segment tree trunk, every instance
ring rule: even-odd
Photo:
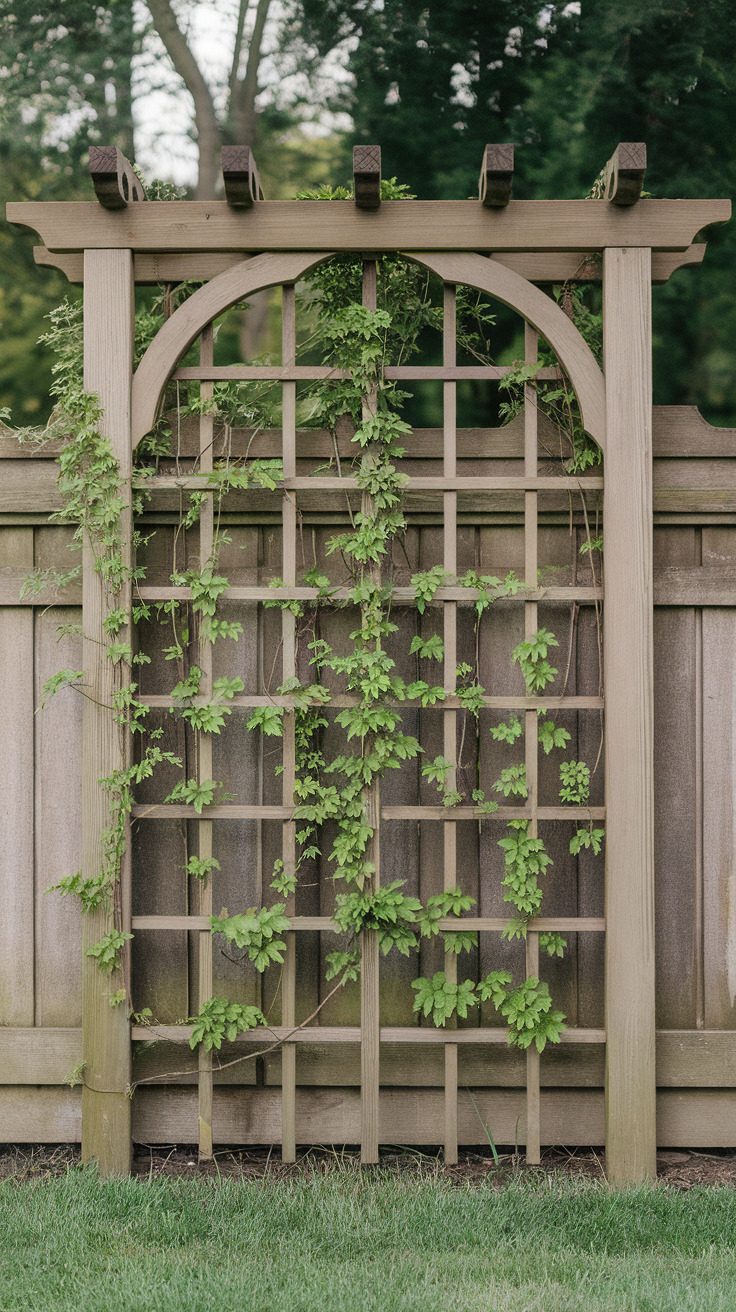
[[[258,72],[260,64],[263,37],[271,0],[258,0],[253,32],[250,41],[246,71],[243,79],[234,83],[231,105],[231,115],[236,143],[254,147],[257,134],[257,118],[255,103],[258,90]]]
[[[210,90],[181,30],[168,0],[146,0],[156,28],[177,72],[184,82],[193,99],[199,155],[199,171],[196,198],[205,200],[214,198],[219,169],[220,131]]]

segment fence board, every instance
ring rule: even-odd
[[[730,1092],[717,1089],[665,1090],[657,1094],[658,1142],[662,1148],[732,1147],[736,1145],[736,1101]],[[81,1091],[63,1087],[27,1088],[19,1099],[16,1086],[0,1087],[0,1112],[8,1142],[75,1143],[81,1140]],[[280,1090],[260,1090],[256,1100],[240,1090],[217,1089],[214,1102],[214,1136],[217,1143],[246,1145],[280,1141]],[[133,1102],[133,1133],[136,1143],[195,1143],[197,1124],[197,1089],[174,1087],[164,1090],[140,1090]],[[568,1089],[541,1092],[542,1140],[584,1146],[603,1143],[603,1091]],[[356,1143],[359,1120],[359,1091],[341,1089],[326,1095],[323,1090],[297,1090],[298,1143]],[[420,1144],[440,1141],[443,1124],[443,1096],[441,1091],[382,1090],[380,1110],[382,1141]],[[512,1144],[519,1117],[519,1142],[523,1144],[523,1090],[473,1091],[482,1116],[491,1123],[497,1145]],[[473,1109],[465,1107],[461,1099],[459,1110],[459,1140],[468,1146],[487,1142]]]
[[[685,1028],[696,1023],[698,965],[700,958],[696,909],[698,866],[699,781],[694,765],[698,746],[696,731],[696,702],[700,692],[696,685],[696,623],[694,609],[669,608],[655,612],[654,640],[658,656],[655,666],[654,698],[655,786],[655,846],[656,988],[657,1024],[663,1028]]]
[[[719,1030],[680,1029],[657,1035],[658,1141],[673,1147],[734,1141],[728,1089],[736,1088],[736,932],[733,928],[732,712],[736,590],[736,526],[714,523],[715,507],[731,506],[733,435],[686,416],[655,411],[655,476],[681,514],[698,507],[699,521],[655,528],[657,880],[658,1023],[676,1026],[717,1025]],[[64,743],[73,742],[75,697],[63,692],[32,722],[30,700],[23,713],[35,727],[35,911],[32,884],[13,884],[31,908],[23,923],[35,930],[35,987],[35,1018],[44,1037],[15,1040],[34,1031],[0,1028],[0,1059],[5,1079],[38,1086],[59,1104],[33,1098],[7,1123],[29,1138],[77,1134],[72,1091],[54,1088],[77,1061],[78,1030],[52,1028],[75,1021],[76,909],[71,899],[42,898],[43,887],[74,869],[74,808],[56,811],[57,833],[43,819],[68,783]],[[30,526],[3,528],[0,542],[0,624],[25,637],[26,649],[3,647],[13,706],[23,705],[25,675],[35,668],[36,685],[61,665],[76,666],[74,651],[55,646],[55,624],[75,620],[73,587],[44,615],[45,595],[19,605],[18,588],[31,563],[67,567],[69,531],[43,527],[35,529],[35,557],[28,554]],[[281,829],[279,819],[264,822],[246,821],[213,826],[223,869],[212,887],[216,910],[270,901],[269,873]],[[185,933],[147,931],[136,936],[136,1006],[152,1005],[161,1020],[179,1020],[191,1006],[197,976],[186,967]],[[180,825],[161,820],[136,826],[137,859],[147,878],[137,882],[138,914],[186,914],[191,908],[173,851],[184,842]],[[565,933],[570,947],[564,962],[542,960],[556,1003],[583,1027],[602,1025],[602,934]],[[577,860],[577,886],[562,824],[546,825],[545,838],[555,861],[546,882],[545,916],[602,916],[601,864],[584,851]],[[251,601],[227,602],[229,616],[240,617],[246,631],[238,644],[217,644],[215,673],[244,677],[247,693],[265,697],[279,616]],[[384,822],[384,878],[404,877],[425,898],[442,887],[440,830],[408,816]],[[332,1042],[318,1047],[295,1044],[297,1096],[311,1104],[359,1082],[359,1046]],[[482,865],[480,915],[506,916],[500,896],[500,821],[458,825],[458,874],[475,896],[477,861]],[[238,779],[238,801],[280,803],[280,783],[259,777],[258,746],[237,709],[216,749],[215,778]],[[428,1045],[381,1044],[381,1083],[398,1096],[412,1086],[422,1098],[442,1099],[444,1037]],[[263,584],[281,569],[279,528],[235,524],[221,564],[236,588]],[[460,566],[499,574],[524,567],[523,528],[502,522],[460,526]],[[481,680],[489,694],[508,697],[522,688],[509,656],[519,637],[520,607],[504,604],[482,625]],[[459,1089],[495,1086],[521,1100],[525,1058],[503,1045],[466,1044],[457,1043]],[[522,431],[460,430],[458,440],[461,473],[521,473]],[[540,1060],[543,1128],[546,1089],[598,1091],[602,1083],[602,1047],[565,1045]],[[441,943],[423,944],[420,962],[381,960],[381,1009],[383,1025],[412,1024],[410,977],[442,968]],[[540,524],[537,538],[543,586],[590,585],[590,575],[565,524]],[[566,696],[597,694],[597,643],[592,605],[581,605]],[[698,695],[703,702],[705,962],[698,965],[697,852],[698,785],[692,767]],[[297,1018],[312,1009],[323,980],[315,933],[297,933]],[[400,674],[427,677],[407,656],[411,635],[438,631],[438,609],[422,616],[400,604],[393,614],[401,629],[390,644]],[[441,527],[415,525],[406,538],[410,564],[398,555],[394,582],[405,588],[413,571],[435,564],[441,550]],[[601,739],[598,711],[550,711],[573,735],[567,754],[593,762]],[[179,1083],[195,1081],[196,1058],[188,1050],[161,1044],[136,1058],[136,1076],[187,1067]],[[53,464],[22,452],[12,457],[19,476],[13,507],[27,509],[31,475],[45,497],[51,494]],[[436,791],[405,771],[385,781],[384,802],[394,808],[436,804]],[[509,715],[500,708],[481,712],[481,763],[486,787],[511,757],[490,739],[489,725]],[[442,752],[442,714],[404,709],[405,732],[417,732],[430,757]],[[222,993],[257,1002],[257,979],[221,956],[215,944]],[[150,547],[149,583],[165,587],[171,568],[171,530],[160,525]],[[480,971],[510,962],[523,969],[519,946],[502,944],[498,934],[480,934]],[[300,889],[298,915],[330,914],[332,866],[324,860],[322,887]],[[302,527],[297,537],[297,563],[311,564],[312,534],[321,566],[331,529]],[[157,696],[172,684],[172,670],[147,643],[155,662],[141,671],[146,692]],[[429,431],[424,451],[417,431],[414,473],[426,477],[441,454],[441,434]],[[358,1022],[355,987],[326,1008],[325,1023]],[[542,755],[539,768],[540,804],[554,806],[558,762]],[[341,651],[353,622],[345,613],[322,616],[326,635]],[[216,1085],[252,1085],[258,1078],[255,1061],[214,1076]],[[472,659],[472,612],[463,606],[458,613],[459,659]],[[278,1095],[281,1058],[276,1052],[263,1061],[264,1096]],[[163,708],[153,712],[167,728],[166,746],[185,752],[180,722]],[[563,610],[541,601],[540,620],[563,636]],[[310,459],[318,455],[319,434],[298,437]],[[697,1009],[698,970],[705,973],[705,1017]],[[167,1106],[165,1091],[148,1089],[136,1096]],[[277,972],[268,973],[261,994],[270,1006]],[[475,956],[460,959],[462,977],[476,977]],[[488,441],[504,469],[480,460]],[[702,606],[702,692],[696,660]],[[169,782],[161,773],[151,798],[164,796]],[[254,1125],[268,1126],[271,1112],[254,1111]],[[354,1114],[341,1111],[334,1120],[335,1134]],[[198,549],[191,535],[177,566]],[[591,801],[602,802],[600,766]],[[482,1023],[496,1025],[499,1017],[486,1007]],[[340,941],[324,933],[324,952]]]
[[[656,1072],[658,1088],[736,1088],[736,1031],[698,1031],[690,1030],[656,1032]],[[0,1063],[4,1085],[60,1085],[81,1058],[81,1028],[0,1027]],[[460,1087],[521,1087],[525,1071],[525,1056],[520,1050],[503,1045],[471,1044],[458,1044],[458,1080]],[[360,1086],[360,1051],[356,1043],[323,1043],[297,1045],[297,1085],[310,1087]],[[441,1044],[399,1044],[384,1041],[381,1046],[381,1085],[441,1088],[445,1062]],[[604,1087],[604,1052],[602,1044],[568,1045],[548,1046],[540,1060],[541,1087]],[[134,1079],[139,1080],[183,1069],[189,1072],[170,1082],[196,1083],[198,1057],[186,1045],[163,1042],[150,1046],[134,1045]],[[256,1083],[255,1063],[247,1061],[215,1073],[215,1082],[249,1086]],[[278,1049],[264,1059],[264,1085],[280,1085],[280,1054]],[[225,1044],[220,1057],[224,1063],[244,1054],[242,1046]]]
[[[33,890],[34,736],[33,671],[33,612],[2,607],[0,611],[0,697],[4,711],[0,721],[0,755],[5,767],[3,803],[0,824],[3,858],[0,868],[0,1021],[7,1025],[28,1025],[34,1022],[34,894]],[[2,565],[29,570],[33,568],[33,530],[29,528],[3,528],[0,534]]]
[[[81,1024],[81,985],[79,965],[81,952],[81,918],[77,898],[46,892],[49,887],[81,866],[81,777],[69,767],[70,760],[81,760],[83,698],[70,687],[57,693],[34,718],[35,744],[35,1023],[43,1027]],[[52,608],[35,612],[35,705],[41,705],[43,684],[61,668],[80,668],[81,640],[77,635],[58,636],[57,629],[60,624],[81,623],[82,609]]]
[[[734,792],[736,788],[736,752],[734,745],[736,670],[736,611],[707,610],[703,614],[703,739],[706,746],[703,759],[703,897],[705,964],[704,998],[706,1028],[736,1029],[736,869],[734,865]]]

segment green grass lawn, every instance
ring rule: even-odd
[[[0,1183],[0,1307],[4,1309],[83,1310],[87,1312],[200,1312],[359,1312],[374,1310],[526,1312],[583,1309],[587,1312],[734,1311],[736,1307],[736,1190],[699,1188],[683,1193],[644,1189],[617,1195],[601,1184],[540,1175],[514,1181],[502,1188],[454,1186],[446,1181],[381,1175],[370,1176],[348,1169],[291,1181],[126,1180],[101,1182],[90,1171],[72,1170],[63,1178]]]

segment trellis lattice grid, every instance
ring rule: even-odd
[[[299,1137],[296,1092],[296,1043],[359,1043],[361,1051],[361,1153],[364,1163],[379,1160],[380,1043],[438,1043],[444,1046],[445,1162],[458,1161],[458,1044],[506,1044],[506,1028],[452,1028],[445,1032],[416,1027],[381,1027],[379,954],[376,930],[362,933],[361,1026],[297,1026],[296,935],[302,931],[335,930],[330,917],[299,916],[293,896],[285,907],[293,928],[285,935],[286,953],[281,982],[281,1025],[240,1036],[245,1045],[282,1042],[281,1105],[282,1160],[294,1161]],[[457,477],[456,383],[465,378],[499,379],[507,370],[492,366],[456,366],[456,285],[444,283],[443,366],[406,366],[386,370],[387,378],[442,380],[444,423],[442,476],[410,476],[407,489],[441,492],[443,511],[442,567],[451,581],[457,576],[458,492],[482,493],[491,508],[495,495],[523,491],[525,551],[523,605],[525,638],[537,632],[539,599],[600,605],[603,590],[597,584],[539,588],[537,528],[539,491],[600,492],[602,477],[540,476],[536,392],[530,384],[524,391],[524,475]],[[199,366],[177,369],[174,378],[200,381],[202,399],[210,398],[216,378],[273,379],[282,382],[282,587],[229,587],[225,598],[254,602],[317,597],[317,590],[297,586],[297,541],[299,494],[306,490],[343,495],[357,486],[354,478],[297,476],[296,383],[338,372],[296,364],[295,289],[288,283],[282,287],[282,366],[213,366],[212,324],[201,333]],[[534,838],[541,822],[605,820],[604,807],[541,807],[538,786],[538,712],[544,709],[603,710],[603,696],[518,696],[484,696],[485,707],[519,710],[525,721],[526,805],[498,808],[497,818],[526,818]],[[294,812],[295,750],[293,698],[253,694],[234,697],[230,705],[245,708],[272,702],[284,706],[282,801],[280,807],[253,800],[209,806],[206,819],[197,818],[199,857],[212,856],[212,827],[228,820],[281,820],[282,857],[287,873],[295,870],[296,848]],[[472,807],[382,805],[377,784],[366,801],[375,828],[373,859],[379,881],[381,832],[388,843],[391,822],[406,819],[443,825],[443,881],[446,891],[458,885],[457,825],[480,820],[481,812]],[[443,717],[443,755],[454,764],[447,786],[454,787],[460,704],[456,686],[458,606],[469,594],[451,582],[435,594],[442,605],[445,701],[428,713]],[[132,930],[188,930],[197,933],[199,1005],[213,995],[211,881],[200,884],[197,915],[133,916]],[[547,930],[598,933],[606,929],[603,919],[577,916],[533,919],[526,938],[526,974],[539,975],[539,933]],[[205,414],[199,419],[199,475],[164,475],[148,480],[150,488],[206,489],[213,462],[213,420]],[[540,1057],[532,1044],[526,1062],[526,1161],[540,1161]],[[213,1073],[211,1057],[199,1050],[199,1151],[203,1160],[212,1156]],[[282,610],[282,681],[296,675],[294,614]],[[137,824],[156,818],[196,819],[192,806],[139,804],[132,811]],[[498,936],[507,922],[497,917],[467,916],[441,922],[441,929],[464,928]],[[204,563],[213,551],[213,497],[204,500],[200,524],[200,557]],[[212,739],[202,732],[197,735],[198,782],[212,779]],[[189,588],[141,586],[140,597],[146,601],[187,600]],[[200,643],[201,698],[212,693],[212,646]],[[376,306],[376,263],[363,261],[363,303],[370,309]],[[603,1043],[603,1030],[570,1027],[561,1035],[564,1043]],[[537,362],[538,333],[525,325],[525,359]],[[152,1034],[181,1041],[188,1033],[185,1027],[156,1026]],[[457,955],[446,953],[444,970],[449,981],[457,982]],[[393,594],[397,604],[412,605],[413,590],[398,587]],[[154,707],[174,707],[172,698],[154,695],[141,699]],[[150,1028],[133,1026],[133,1040],[151,1040]],[[539,370],[538,378],[556,377],[556,370]],[[348,705],[350,698],[337,696],[331,705]]]

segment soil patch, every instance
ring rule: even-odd
[[[132,1172],[138,1178],[284,1179],[294,1179],[326,1174],[335,1169],[357,1169],[360,1161],[359,1148],[352,1146],[337,1149],[311,1148],[300,1150],[296,1164],[282,1164],[278,1147],[217,1149],[212,1162],[198,1163],[196,1146],[136,1144]],[[396,1148],[382,1150],[380,1164],[372,1169],[377,1172],[451,1180],[459,1185],[483,1183],[501,1187],[515,1177],[539,1174],[605,1179],[605,1152],[600,1149],[554,1147],[544,1151],[540,1167],[530,1167],[510,1149],[499,1149],[497,1163],[490,1152],[461,1150],[457,1166],[444,1166],[441,1152],[432,1147],[421,1149]],[[657,1165],[659,1183],[678,1190],[689,1190],[696,1186],[736,1186],[736,1150],[682,1150],[658,1152]],[[55,1177],[81,1167],[79,1145],[0,1145],[0,1179],[29,1180]]]

